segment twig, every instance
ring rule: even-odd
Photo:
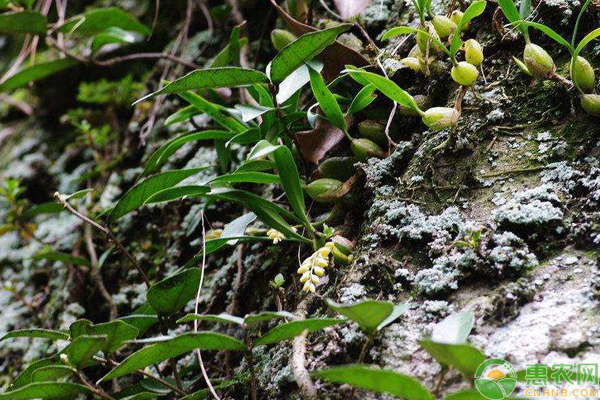
[[[317,400],[317,390],[305,366],[306,360],[306,338],[309,330],[305,330],[301,335],[296,336],[293,340],[291,366],[293,374],[300,391],[302,398],[306,400]],[[306,313],[311,296],[306,296],[298,305],[295,314],[301,319],[305,318]]]

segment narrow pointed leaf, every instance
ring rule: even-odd
[[[414,378],[394,371],[379,369],[364,365],[350,365],[346,366],[334,367],[314,372],[311,375],[316,378],[342,384],[348,384],[355,387],[381,393],[389,394],[407,400],[434,400],[433,395],[420,383]]]
[[[539,30],[558,43],[564,46],[572,53],[573,51],[571,44],[555,31],[549,27],[545,25],[533,22],[525,21],[519,21],[516,25],[523,25],[532,27]]]
[[[211,189],[210,186],[202,185],[185,185],[165,189],[158,192],[149,197],[144,203],[144,205],[173,201],[185,198],[207,197]]]
[[[516,24],[516,23],[522,19],[518,10],[513,0],[497,0],[498,4],[507,20],[512,24],[515,24],[518,30],[523,34],[527,36],[527,25],[520,25]]]
[[[41,13],[33,11],[24,11],[20,12],[9,12],[0,14],[0,32],[13,33],[26,33],[45,36],[47,31],[47,24],[46,17]]]
[[[306,330],[309,332],[313,332],[347,321],[343,319],[329,318],[317,318],[315,319],[308,319],[293,321],[281,324],[270,330],[263,336],[254,342],[254,346],[265,345],[287,340],[299,335]]]
[[[287,46],[283,48],[273,60],[270,67],[270,76],[273,83],[278,84],[282,82],[285,78],[306,62],[312,59],[320,53],[327,47],[335,42],[337,36],[351,28],[351,24],[343,24],[337,27],[304,34]]]
[[[211,183],[248,183],[271,184],[278,184],[282,182],[279,175],[272,174],[261,172],[238,172],[230,174],[222,175],[213,179],[208,182]]]
[[[137,32],[146,35],[152,34],[150,28],[143,24],[134,16],[118,7],[107,7],[105,8],[96,8],[79,15],[73,17],[69,19],[56,30],[60,32],[71,32],[73,29],[76,34],[91,36],[103,32],[109,27],[114,27],[119,28],[125,31]]]
[[[344,115],[336,99],[325,83],[321,75],[317,72],[310,68],[309,69],[310,81],[312,90],[321,110],[331,123],[343,131],[347,131],[347,127]]]
[[[184,354],[196,349],[207,350],[245,350],[244,343],[232,337],[226,335],[210,332],[200,332],[196,333],[188,333],[149,345],[134,353],[127,358],[111,371],[98,381],[103,382],[136,372],[138,370],[165,360],[171,358]]]
[[[32,399],[55,400],[64,400],[74,398],[81,394],[86,394],[92,396],[91,390],[84,386],[78,384],[63,382],[41,382],[39,383],[33,383],[8,392],[0,393],[0,400],[25,400]]]
[[[52,61],[39,63],[22,69],[2,83],[0,85],[0,92],[4,92],[19,88],[28,84],[31,82],[37,81],[43,79],[56,73],[76,65],[78,61],[68,58]]]
[[[32,375],[32,383],[39,382],[52,382],[64,377],[73,376],[76,372],[73,368],[63,365],[52,365],[50,366],[42,367],[34,371]]]
[[[185,179],[206,169],[206,167],[199,168],[176,170],[159,173],[148,178],[138,183],[125,194],[118,202],[108,216],[108,222],[112,223],[130,212],[135,210],[141,206],[154,194],[164,189],[172,187]]]
[[[599,36],[600,36],[600,28],[598,28],[593,30],[593,31],[589,33],[580,41],[575,50],[573,58],[576,58],[587,44]]]
[[[201,90],[221,88],[231,88],[247,86],[257,83],[268,83],[268,77],[262,72],[255,70],[236,67],[221,67],[193,71],[182,77],[168,84],[159,90],[141,98],[133,103],[135,104],[161,94],[165,94],[185,92],[191,90]]]
[[[130,44],[135,43],[137,39],[135,34],[117,27],[109,27],[103,32],[101,32],[95,35],[92,42],[92,53],[95,53],[101,49],[104,45],[111,44]]]
[[[373,92],[377,89],[373,84],[369,84],[366,86],[364,86],[354,98],[348,109],[346,113],[349,115],[357,113],[361,111],[367,107],[375,100],[377,96]]]
[[[248,127],[241,122],[232,117],[225,115],[223,109],[207,100],[195,93],[191,92],[183,92],[178,95],[188,102],[202,113],[206,114],[214,120],[218,124],[224,128],[234,132],[240,133],[246,131]]]
[[[294,71],[279,84],[279,90],[276,97],[277,102],[281,104],[285,102],[301,89],[305,85],[310,82],[310,78],[308,69],[309,67],[320,73],[323,69],[323,63],[320,61],[315,59],[303,64]]]
[[[482,0],[471,3],[470,5],[465,11],[461,19],[457,25],[456,32],[461,32],[463,26],[469,23],[470,21],[483,13],[485,9],[487,4],[485,0]],[[458,51],[461,45],[461,41],[460,34],[454,34],[452,40],[450,47],[450,53],[454,56]]]
[[[259,323],[269,321],[273,319],[285,318],[291,320],[295,318],[295,317],[292,313],[284,311],[280,311],[276,312],[272,311],[267,311],[254,314],[249,314],[245,316],[243,320],[245,325],[250,326],[255,325]]]
[[[90,261],[81,257],[74,256],[70,254],[56,251],[46,251],[48,252],[39,253],[31,258],[35,260],[40,260],[59,261],[65,264],[70,264],[87,266],[91,266]]]
[[[183,271],[177,274],[167,278],[151,286],[146,295],[148,302],[153,309],[160,314],[168,316],[178,311],[185,306],[188,302],[194,298],[197,292],[201,274],[200,270],[196,268],[192,268]]]
[[[38,328],[33,328],[29,329],[16,330],[10,331],[0,338],[0,342],[12,338],[24,337],[35,338],[42,338],[54,340],[69,340],[69,334],[61,331],[53,330]]]

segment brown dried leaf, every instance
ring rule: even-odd
[[[346,65],[353,65],[359,67],[365,66],[369,64],[368,60],[358,52],[336,41],[334,44],[325,49],[322,53],[320,59],[324,62],[323,76],[328,81],[334,79],[340,71],[344,70]],[[303,34],[319,30],[316,28],[298,21],[289,15],[283,8],[278,5],[276,0],[270,0],[272,4],[276,9],[289,28],[295,35],[300,36]]]
[[[347,20],[355,16],[360,15],[364,12],[367,7],[374,1],[372,0],[334,0],[334,3],[339,12],[340,16],[345,20]]]
[[[306,160],[318,165],[320,161],[328,151],[334,148],[346,135],[338,128],[334,126],[327,120],[320,118],[317,120],[315,129],[311,131],[306,131],[298,132],[297,137],[298,144],[300,151]],[[349,127],[352,122],[352,117],[350,116],[345,119]]]

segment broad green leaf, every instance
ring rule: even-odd
[[[549,37],[554,40],[558,43],[566,47],[571,54],[573,52],[573,48],[572,48],[570,43],[561,36],[555,31],[549,27],[545,25],[533,22],[525,21],[520,21],[516,24],[530,26],[541,31]]]
[[[182,323],[194,321],[206,321],[220,323],[232,324],[241,325],[244,323],[244,319],[242,318],[225,313],[222,313],[217,315],[211,314],[188,314],[177,321],[177,323]]]
[[[38,328],[33,328],[29,329],[14,330],[9,332],[0,338],[0,342],[6,340],[6,339],[23,337],[34,338],[42,338],[54,340],[68,340],[70,335],[62,331],[53,330]]]
[[[434,327],[431,334],[431,340],[438,343],[453,344],[462,344],[466,342],[466,340],[472,329],[474,324],[474,315],[470,312],[463,312],[461,313],[455,313],[448,316]]]
[[[100,383],[123,376],[157,363],[189,352],[196,349],[207,350],[243,350],[246,348],[243,342],[226,335],[210,332],[199,332],[197,333],[187,333],[162,341],[146,346],[131,355],[98,381]]]
[[[321,75],[317,72],[310,68],[309,69],[311,88],[320,108],[323,113],[333,125],[345,132],[347,132],[347,127],[344,115],[336,99],[325,83]]]
[[[136,32],[146,35],[151,34],[151,30],[132,15],[118,7],[109,7],[105,8],[95,8],[82,14],[73,17],[69,19],[56,30],[64,33],[73,31],[78,34],[91,36],[102,32],[111,27],[119,28],[125,31]]]
[[[92,53],[95,53],[99,50],[105,45],[110,44],[131,44],[136,42],[136,35],[130,32],[117,27],[110,27],[106,29],[106,30],[95,35],[92,42]]]
[[[138,336],[142,335],[152,326],[158,322],[158,318],[156,315],[136,314],[132,314],[127,316],[122,317],[119,319],[134,327],[138,329],[139,333]]]
[[[262,141],[254,148],[262,147],[262,149],[253,153],[251,159],[258,159],[271,153],[277,166],[281,182],[289,202],[296,214],[307,228],[313,229],[307,217],[303,191],[299,175],[295,161],[290,151],[286,146],[282,145],[273,146],[268,141]]]
[[[522,0],[519,9],[519,13],[520,17],[524,20],[528,18],[531,14],[531,0]]]
[[[262,322],[269,321],[273,319],[280,318],[293,319],[296,317],[292,313],[284,311],[267,311],[254,314],[247,314],[243,319],[245,326],[252,326]]]
[[[405,313],[408,308],[408,304],[399,304],[401,305],[396,305],[395,304],[394,309],[390,315],[383,321],[378,325],[377,330],[379,331],[386,327],[387,326],[392,323],[402,315]]]
[[[20,12],[9,12],[0,14],[0,32],[15,33],[25,33],[45,36],[47,32],[47,24],[46,17],[41,13],[33,11],[24,11]]]
[[[148,159],[142,175],[147,175],[160,169],[168,160],[168,158],[184,145],[192,141],[198,141],[218,139],[226,140],[232,138],[232,133],[227,131],[217,130],[208,130],[204,131],[184,134],[168,141],[155,151]]]
[[[453,367],[467,377],[471,378],[474,374],[480,364],[487,358],[481,351],[468,344],[448,344],[438,343],[428,340],[422,340],[418,342],[436,361],[442,365]]]
[[[373,92],[377,89],[373,84],[369,84],[366,86],[364,86],[354,98],[347,111],[346,114],[351,115],[359,112],[370,105],[377,97]]]
[[[57,360],[57,357],[53,356],[54,357],[45,358],[37,360],[31,363],[15,378],[10,387],[13,390],[22,387],[31,383],[32,381],[32,377],[36,370],[45,367],[54,365],[61,362]]]
[[[83,335],[87,335],[88,333],[87,328],[92,325],[93,325],[92,321],[85,319],[80,319],[75,321],[69,326],[69,328],[70,336],[71,340]]]
[[[279,89],[276,98],[277,102],[280,104],[284,103],[300,90],[305,85],[310,82],[310,77],[308,69],[309,67],[320,73],[323,68],[323,63],[318,60],[311,60],[304,64],[303,64],[294,71],[279,84]]]
[[[63,349],[61,353],[67,355],[69,364],[77,369],[81,369],[94,364],[93,357],[104,347],[106,336],[101,336],[81,335],[73,340],[70,344]]]
[[[250,171],[262,171],[275,169],[276,165],[273,161],[269,160],[246,160],[235,172]]]
[[[207,63],[207,66],[212,68],[229,66],[234,65],[239,65],[240,53],[240,49],[246,45],[248,41],[248,38],[240,38],[241,28],[240,26],[235,26],[231,31],[229,42],[213,59]]]
[[[112,353],[119,349],[124,342],[135,339],[139,335],[139,330],[135,327],[121,320],[116,320],[108,322],[92,325],[87,327],[87,332],[91,335],[101,335],[106,336],[106,340],[103,342],[102,351],[105,353]]]
[[[192,185],[185,185],[165,189],[158,192],[149,197],[144,203],[145,205],[178,200],[184,198],[207,197],[211,189],[210,186]]]
[[[424,113],[419,108],[413,97],[408,93],[402,89],[393,81],[383,76],[362,70],[356,69],[351,69],[349,72],[351,76],[358,75],[366,79],[378,89],[382,93],[386,96],[400,105],[412,109],[420,114]]]
[[[191,118],[195,116],[200,114],[200,112],[195,106],[189,105],[177,111],[169,116],[165,121],[165,127],[173,124],[187,121]]]
[[[253,193],[241,190],[222,188],[216,188],[211,191],[211,195],[222,200],[234,201],[242,203],[250,210],[264,223],[270,227],[280,231],[290,238],[299,240],[308,243],[312,243],[311,241],[297,233],[284,218],[297,220],[296,217],[276,204]]]
[[[52,201],[53,202],[48,202],[33,206],[22,213],[21,215],[24,220],[28,220],[33,218],[39,215],[48,214],[52,214],[59,213],[65,211],[65,210],[61,205],[56,202]]]
[[[76,65],[78,61],[68,58],[52,61],[39,63],[22,69],[2,83],[0,86],[0,92],[6,92],[26,85],[31,82],[37,81],[52,75],[56,73]]]
[[[326,302],[328,307],[351,320],[358,323],[362,330],[368,333],[372,333],[376,331],[378,326],[394,311],[394,304],[390,302],[385,301],[367,300],[358,302],[351,304],[343,304],[337,303],[327,298]]]
[[[586,35],[579,43],[576,48],[574,52],[573,58],[576,58],[587,44],[599,36],[600,36],[600,28],[595,29]]]
[[[185,179],[198,173],[206,169],[206,167],[202,168],[175,170],[159,173],[148,178],[138,183],[123,196],[109,214],[107,222],[111,223],[143,205],[151,196],[160,191],[167,188],[173,187]]]
[[[307,33],[299,37],[299,38],[282,49],[273,60],[270,65],[269,75],[273,83],[278,84],[282,82],[285,78],[306,62],[312,59],[323,51],[327,47],[335,42],[337,36],[346,31],[353,25],[349,24],[342,24],[337,27],[327,29],[319,31]]]
[[[222,175],[210,180],[208,183],[248,183],[271,184],[277,184],[282,183],[279,175],[272,174],[261,172],[236,172],[231,174]]]
[[[346,384],[363,389],[376,392],[389,394],[407,400],[434,400],[433,395],[420,383],[414,378],[394,371],[375,368],[370,366],[357,364],[353,365],[334,367],[321,370],[311,373],[313,377],[341,384]]]
[[[191,268],[167,278],[151,286],[146,295],[148,302],[153,309],[160,314],[168,316],[182,309],[188,302],[194,298],[198,290],[201,275],[201,271],[196,268]]]
[[[57,381],[58,379],[74,375],[77,371],[72,368],[64,365],[53,365],[49,366],[45,366],[35,370],[32,375],[32,382],[40,382]]]
[[[41,382],[39,383],[32,383],[14,390],[2,393],[0,393],[0,400],[25,400],[32,399],[65,400],[74,398],[80,394],[84,394],[92,396],[91,390],[84,386],[78,384],[62,382]]]
[[[182,77],[166,85],[159,90],[143,97],[134,102],[134,105],[140,102],[161,94],[165,94],[185,92],[192,90],[201,90],[221,88],[231,88],[248,86],[257,83],[268,83],[268,77],[262,72],[255,70],[236,67],[221,67],[193,71]]]
[[[527,29],[527,25],[520,25],[515,23],[522,20],[519,12],[517,9],[515,4],[513,0],[497,0],[498,4],[507,20],[512,24],[515,24],[517,29],[526,37],[528,37]]]
[[[59,261],[65,264],[70,264],[87,266],[91,266],[91,262],[88,260],[81,257],[71,255],[71,254],[55,251],[49,251],[45,252],[39,253],[31,258],[35,260],[40,260]]]
[[[279,325],[270,330],[264,335],[254,342],[254,346],[266,345],[290,339],[301,334],[306,330],[309,332],[313,332],[347,321],[343,319],[329,318],[317,318],[311,319],[298,320],[285,323]]]
[[[244,145],[249,144],[253,144],[259,141],[263,137],[261,134],[261,128],[264,126],[261,124],[260,128],[251,128],[243,132],[236,135],[225,143],[226,147],[230,147],[232,143],[242,144]]]
[[[188,102],[201,112],[206,114],[214,120],[218,124],[231,131],[239,133],[243,132],[248,129],[244,124],[234,118],[225,115],[222,109],[218,106],[205,99],[201,96],[192,92],[183,92],[178,95]]]
[[[471,3],[465,11],[461,19],[457,25],[456,32],[461,32],[463,26],[469,23],[470,21],[483,13],[485,9],[487,4],[485,0],[482,0]],[[459,49],[461,45],[461,41],[460,34],[456,34],[458,35],[453,35],[452,41],[450,47],[450,53],[455,56]]]
[[[233,107],[241,113],[243,122],[248,122],[254,119],[267,113],[275,112],[278,108],[268,107],[257,105],[237,104]]]

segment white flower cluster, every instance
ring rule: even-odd
[[[283,240],[284,238],[285,240],[285,235],[281,232],[277,230],[273,229],[269,229],[267,232],[267,236],[273,241],[273,244],[277,244]]]
[[[325,268],[329,265],[329,256],[334,246],[335,246],[333,242],[329,242],[324,246],[314,252],[311,256],[304,260],[297,272],[302,275],[299,281],[304,284],[302,291],[315,293],[316,289],[316,286],[325,272]]]

